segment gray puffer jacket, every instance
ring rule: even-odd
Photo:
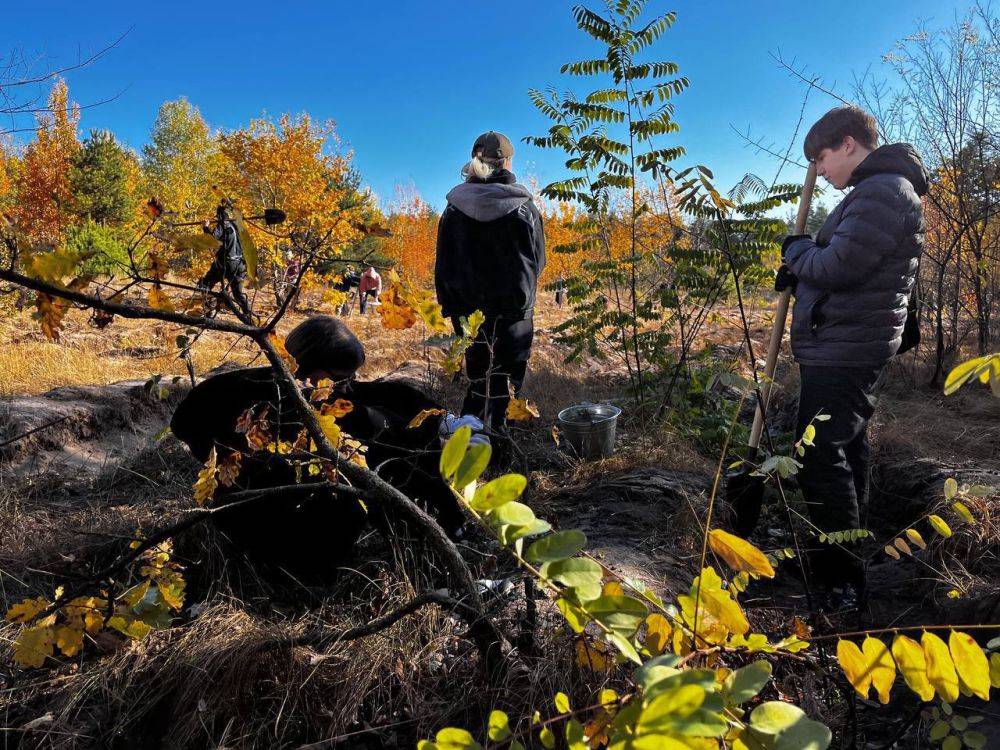
[[[916,151],[907,143],[885,145],[872,152],[853,172],[849,184],[854,187],[829,216],[814,240],[807,237],[791,240],[784,251],[785,262],[798,279],[790,341],[796,361],[805,365],[853,367],[880,367],[887,363],[899,348],[907,314],[908,297],[913,285],[923,242],[924,224],[920,197],[927,192],[928,175]]]

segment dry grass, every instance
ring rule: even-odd
[[[39,394],[61,385],[100,385],[128,379],[146,379],[155,374],[186,375],[186,365],[178,358],[175,340],[184,327],[155,322],[118,319],[102,331],[88,325],[88,313],[73,309],[67,315],[59,343],[46,340],[28,309],[22,311],[4,310],[0,318],[0,396]],[[529,370],[528,386],[546,411],[562,407],[593,385],[599,391],[590,397],[613,395],[613,383],[608,382],[606,366],[588,360],[565,366],[547,331],[566,314],[549,302],[541,302],[536,313],[536,344]],[[365,346],[367,361],[358,376],[367,379],[377,377],[407,362],[427,363],[429,371],[437,369],[438,352],[423,345],[424,335],[421,325],[405,331],[385,330],[378,317],[360,317],[356,312],[345,320]],[[208,332],[192,347],[195,370],[200,375],[225,362],[259,363],[263,360],[252,343],[227,334]],[[285,334],[306,317],[305,313],[287,314],[278,331]]]

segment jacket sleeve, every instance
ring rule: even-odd
[[[451,241],[451,207],[447,205],[439,220],[436,243],[434,277],[435,275],[435,289],[438,302],[445,311],[450,311],[453,306],[454,301],[448,281],[449,245]]]
[[[546,264],[545,242],[543,221],[539,210],[534,205],[532,231],[533,229],[533,245],[537,267],[537,274],[536,278],[540,277]]]
[[[869,276],[895,247],[904,234],[905,215],[896,186],[875,180],[868,180],[860,184],[852,195],[828,244],[822,247],[807,237],[792,242],[786,251],[784,261],[797,277],[818,289],[839,290],[858,285]]]

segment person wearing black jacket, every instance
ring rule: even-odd
[[[233,299],[245,314],[250,315],[251,311],[249,302],[241,285],[247,276],[247,267],[238,231],[227,206],[221,203],[216,210],[216,227],[212,229],[209,222],[205,221],[202,228],[205,233],[211,234],[221,243],[216,253],[216,257],[211,267],[199,281],[198,286],[210,289],[219,283],[228,284]]]
[[[475,140],[471,159],[462,170],[464,181],[450,191],[438,227],[435,270],[436,292],[444,315],[451,318],[457,332],[462,333],[459,318],[480,310],[487,318],[465,356],[469,385],[461,412],[477,416],[493,430],[502,433],[511,392],[518,396],[524,381],[534,333],[533,315],[538,279],[545,265],[545,244],[541,215],[526,187],[518,183],[510,170],[514,149],[508,137],[491,130]]]
[[[797,430],[799,436],[819,413],[830,418],[817,424],[813,445],[806,448],[798,478],[813,523],[822,534],[860,528],[859,506],[865,502],[869,459],[868,424],[874,412],[877,388],[887,364],[899,350],[905,338],[909,299],[913,289],[923,242],[924,222],[921,198],[928,190],[928,173],[915,149],[905,142],[878,146],[876,120],[857,107],[838,107],[825,114],[808,132],[804,146],[805,157],[817,165],[817,173],[837,189],[853,188],[823,223],[816,236],[790,236],[785,240],[776,289],[792,288],[796,298],[792,316],[791,349],[801,370]],[[822,544],[810,557],[814,574],[831,588],[833,606],[853,609],[864,587],[864,572],[858,550]]]
[[[338,398],[350,401],[354,409],[336,420],[341,429],[367,447],[366,461],[381,477],[412,499],[433,506],[444,529],[453,534],[465,520],[455,498],[438,471],[440,450],[437,418],[428,419],[417,429],[408,429],[409,421],[422,410],[440,407],[416,388],[404,382],[381,379],[364,383],[352,378],[365,359],[363,346],[342,321],[330,316],[315,316],[296,327],[286,338],[285,346],[298,364],[297,378],[315,383],[328,378],[336,383],[324,400],[329,403]],[[303,427],[291,395],[269,367],[241,368],[209,377],[194,388],[176,409],[170,424],[173,434],[188,446],[196,460],[206,462],[214,446],[219,466],[228,462],[236,451],[242,455],[234,485],[217,489],[217,501],[228,493],[318,481],[279,452],[255,449],[247,439],[247,424],[255,422],[264,426],[273,441],[295,442]],[[272,497],[218,518],[215,525],[235,546],[256,563],[290,572],[295,579],[325,579],[352,558],[354,547],[368,520],[367,511],[355,498],[341,497],[324,488],[292,498]]]

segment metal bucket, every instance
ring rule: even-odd
[[[611,404],[599,404],[583,403],[561,410],[557,417],[559,429],[577,456],[585,459],[606,458],[613,454],[617,419],[621,413],[621,409]]]

